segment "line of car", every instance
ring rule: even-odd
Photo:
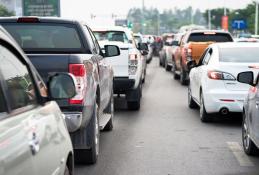
[[[132,32],[124,27],[113,27],[91,30],[89,26],[82,22],[57,18],[31,17],[7,17],[0,19],[0,58],[1,62],[0,69],[0,145],[1,149],[0,164],[0,173],[6,175],[39,174],[57,174],[72,175],[74,171],[74,162],[85,164],[91,164],[96,163],[99,154],[100,130],[111,131],[113,127],[114,107],[114,94],[125,94],[129,110],[139,110],[141,105],[142,87],[145,80],[148,58],[149,53],[148,44],[143,41],[137,41]]]
[[[169,35],[169,41],[165,40],[164,46],[160,53],[160,65],[165,67],[166,71],[172,71],[175,79],[180,79],[181,85],[188,85],[188,107],[192,109],[199,108],[200,118],[201,122],[211,122],[214,117],[225,117],[230,113],[243,113],[242,138],[244,150],[248,155],[258,155],[259,151],[259,94],[258,90],[259,80],[258,76],[259,70],[259,44],[252,42],[232,42],[234,41],[230,33],[222,31],[202,30],[193,30],[185,33],[180,33],[175,35],[172,41],[172,35]]]

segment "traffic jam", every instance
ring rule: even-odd
[[[90,25],[80,20],[44,15],[6,15],[0,18],[0,171],[0,175],[71,175],[78,174],[115,175],[134,174],[139,175],[168,174],[235,174],[254,175],[259,174],[259,63],[259,35],[246,35],[237,27],[244,27],[239,20],[237,25],[233,21],[232,28],[238,28],[233,32],[226,23],[226,14],[222,20],[222,28],[214,28],[210,25],[182,25],[176,30],[153,33],[148,33],[147,23],[138,30],[128,20],[118,20],[101,27],[92,21]]]

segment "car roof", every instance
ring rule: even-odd
[[[68,19],[57,17],[40,17],[28,16],[24,16],[20,17],[19,16],[15,17],[0,17],[0,22],[3,23],[16,23],[19,18],[35,18],[39,19],[40,22],[47,23],[83,23],[87,24],[85,22],[72,19]]]
[[[97,27],[93,26],[91,27],[92,31],[116,31],[129,32],[130,30],[128,28],[120,26],[111,26]]]
[[[192,31],[191,31],[186,32],[192,34],[195,33],[222,33],[231,34],[227,31],[217,30],[194,30]]]
[[[245,48],[258,47],[259,49],[259,43],[255,43],[243,42],[228,42],[224,43],[214,43],[210,45],[211,47],[215,46],[219,48],[241,48],[239,47]]]

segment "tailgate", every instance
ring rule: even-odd
[[[45,83],[46,83],[50,74],[54,72],[68,72],[68,67],[70,55],[65,54],[63,55],[55,54],[51,55],[47,54],[30,54],[28,55],[27,55],[43,79]]]
[[[200,59],[200,57],[201,57],[205,50],[209,45],[213,43],[214,42],[190,42],[189,45],[190,43],[190,47],[192,50],[192,59],[196,61],[197,65]]]

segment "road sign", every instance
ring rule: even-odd
[[[23,0],[23,15],[26,16],[55,16],[60,17],[60,0]]]
[[[232,29],[241,30],[243,30],[247,28],[247,24],[245,20],[241,19],[239,20],[233,20],[232,23]]]

